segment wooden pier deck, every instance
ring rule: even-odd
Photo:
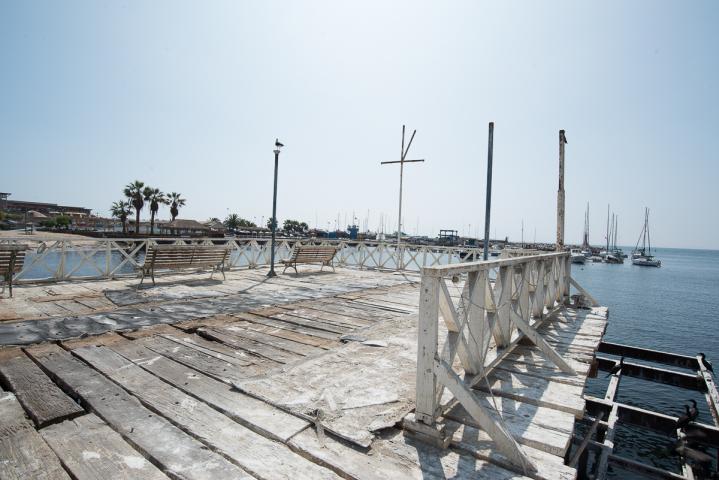
[[[283,275],[268,281],[265,269],[228,271],[227,281],[209,280],[202,273],[161,276],[156,287],[136,289],[138,279],[17,285],[14,299],[0,298],[0,419],[0,478],[156,479],[169,478],[195,479],[246,478],[272,479],[527,478],[496,449],[493,441],[457,402],[445,406],[442,422],[452,440],[448,448],[432,447],[401,427],[403,419],[415,409],[419,275],[342,269],[330,274],[307,266],[297,275]],[[584,415],[583,386],[607,322],[607,310],[561,307],[545,318],[538,330],[579,375],[564,374],[531,343],[519,340],[473,391],[482,403],[495,406],[513,437],[538,469],[529,477],[554,480],[575,478],[576,470],[565,465],[575,420]],[[449,295],[460,298],[461,282]]]

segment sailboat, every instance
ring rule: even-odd
[[[632,254],[632,265],[660,267],[662,262],[651,254],[651,243],[648,225],[649,209],[645,207],[645,222],[636,246]],[[640,249],[639,246],[640,240],[642,245]]]
[[[620,263],[623,263],[623,258],[627,258],[627,256],[622,249],[617,246],[618,228],[618,215],[614,216],[613,214],[614,219],[613,238],[613,244],[611,252],[617,258],[622,260]]]
[[[608,204],[607,228],[606,241],[607,239],[606,249],[599,253],[605,263],[614,264],[619,264],[623,263],[623,258],[620,256],[616,256],[610,247],[614,234],[615,220],[613,216],[610,224],[610,209]]]

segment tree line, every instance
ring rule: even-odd
[[[232,230],[238,230],[242,228],[256,228],[257,224],[254,222],[243,218],[234,212],[233,214],[228,215],[224,222],[222,222],[227,229]],[[284,221],[282,230],[287,233],[300,234],[308,233],[309,228],[308,223],[290,219]],[[272,217],[267,221],[266,226],[268,229],[272,229]]]
[[[130,183],[123,189],[124,199],[114,202],[113,203],[110,210],[113,217],[118,219],[122,222],[123,230],[123,234],[127,234],[127,221],[134,212],[135,216],[135,234],[139,234],[140,214],[145,205],[149,205],[151,215],[150,224],[150,235],[154,234],[154,228],[155,218],[161,205],[166,205],[170,206],[170,212],[173,222],[179,214],[179,209],[186,205],[186,199],[182,198],[180,193],[172,192],[168,194],[163,192],[158,188],[152,187],[136,179],[135,181]]]

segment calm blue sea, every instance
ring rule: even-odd
[[[572,276],[602,304],[609,307],[609,322],[605,337],[607,341],[690,355],[705,352],[709,360],[719,367],[719,336],[716,329],[719,324],[719,251],[660,248],[656,250],[656,256],[662,260],[662,267],[658,268],[633,266],[628,258],[623,265],[598,264],[572,265]],[[674,415],[682,414],[684,402],[693,397],[699,404],[700,421],[714,424],[704,398],[700,393],[626,377],[621,381],[618,397],[621,402]],[[679,472],[679,461],[672,452],[671,441],[643,429],[623,427],[616,432],[615,451],[620,454]],[[609,381],[601,371],[598,378],[589,380],[586,392],[602,397]],[[613,478],[645,478],[614,469]],[[631,248],[624,247],[625,252],[630,252]]]

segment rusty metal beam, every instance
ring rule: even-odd
[[[696,375],[643,365],[638,364],[625,361],[622,370],[622,375],[665,384],[702,392],[706,391],[706,385],[702,378]],[[597,356],[598,365],[600,370],[608,371],[617,364],[614,360],[599,356]]]
[[[667,365],[671,365],[698,371],[699,367],[696,357],[676,354],[655,350],[642,348],[602,341],[598,347],[598,352],[615,355],[650,361]]]
[[[620,422],[643,427],[659,432],[673,438],[676,436],[676,425],[677,417],[664,414],[621,403],[608,401],[600,398],[587,395],[585,396],[587,412],[591,415],[595,415],[600,412],[608,413],[615,403],[618,408],[617,414]],[[701,443],[719,448],[719,428],[703,423],[693,422],[684,430],[688,435],[701,438]]]

